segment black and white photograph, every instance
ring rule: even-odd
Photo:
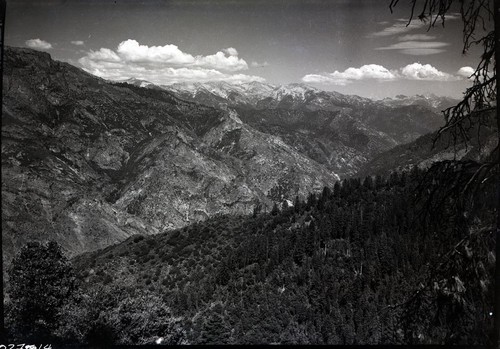
[[[500,58],[500,0],[1,0],[1,100],[2,306],[0,349],[45,349],[81,346],[95,347],[169,345],[384,345],[500,348],[500,251],[500,112],[497,107],[500,89],[496,82]]]

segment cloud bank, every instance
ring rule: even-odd
[[[53,48],[51,44],[48,42],[38,38],[36,39],[30,39],[25,41],[26,46],[33,49],[38,50],[49,50]]]
[[[441,71],[429,64],[413,63],[398,69],[390,70],[380,65],[374,64],[364,65],[358,68],[350,67],[342,72],[336,71],[332,73],[314,74],[308,74],[303,77],[302,81],[308,83],[318,83],[344,86],[355,81],[366,80],[386,81],[405,80],[438,81],[457,81],[468,77],[465,75],[473,68],[467,67],[463,67],[455,74],[451,74]]]
[[[96,51],[91,50],[78,61],[86,72],[111,80],[119,80],[133,77],[150,81],[156,84],[168,84],[180,82],[191,82],[216,81],[221,80],[233,82],[264,81],[261,77],[235,73],[249,69],[246,61],[238,56],[238,51],[232,47],[221,50],[211,55],[192,55],[181,50],[175,44],[167,44],[163,46],[154,46],[142,45],[135,40],[130,39],[120,43],[115,51],[108,48],[102,48]]]

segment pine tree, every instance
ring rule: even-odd
[[[75,277],[70,263],[63,254],[59,245],[55,241],[44,245],[38,242],[31,242],[22,248],[13,260],[9,273],[10,283],[10,298],[12,303],[10,311],[13,324],[14,336],[24,340],[49,340],[57,326],[59,310],[65,303],[76,289]]]

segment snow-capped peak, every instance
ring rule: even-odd
[[[311,92],[317,91],[316,89],[303,84],[297,83],[294,83],[286,85],[281,85],[275,89],[273,94],[273,98],[280,100],[286,96],[290,96],[296,99],[305,99],[306,93]]]
[[[132,77],[133,78],[130,78],[118,81],[118,82],[125,83],[136,86],[143,87],[147,87],[153,85],[155,85],[154,84],[146,80],[136,78]]]

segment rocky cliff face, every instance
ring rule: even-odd
[[[148,89],[126,84],[111,84],[68,64],[53,61],[48,54],[20,48],[5,48],[4,93],[2,136],[2,218],[4,258],[7,264],[16,250],[29,240],[57,240],[72,255],[113,244],[133,234],[153,234],[219,213],[249,214],[258,202],[270,207],[273,201],[289,199],[333,184],[338,175],[284,142],[280,136],[262,132],[242,122],[235,110],[224,110],[184,101],[163,90]]]

